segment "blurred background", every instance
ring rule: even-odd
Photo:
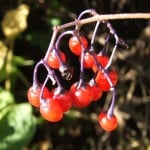
[[[74,109],[68,112],[65,116],[63,120],[57,123],[50,123],[41,118],[38,109],[34,108],[28,103],[26,95],[28,89],[32,84],[32,78],[34,66],[44,55],[48,47],[51,38],[53,26],[63,24],[74,20],[80,12],[86,9],[93,8],[100,14],[121,13],[150,12],[150,0],[119,0],[74,0],[76,1],[67,0],[0,0],[0,88],[0,149],[3,150],[87,150],[150,150],[150,21],[141,19],[133,20],[122,20],[110,21],[117,33],[128,45],[128,49],[122,47],[118,47],[115,57],[114,56],[112,67],[116,69],[119,77],[119,81],[116,87],[117,93],[117,99],[115,107],[115,113],[119,122],[118,128],[113,132],[109,133],[102,130],[99,126],[97,120],[97,115],[103,110],[108,108],[111,97],[111,93],[104,93],[101,100],[92,104],[88,107],[80,110]],[[93,29],[93,25],[82,27],[82,31],[89,39]],[[100,41],[104,41],[106,28],[102,27],[97,37]],[[61,44],[61,47],[70,59],[67,43],[67,39],[64,39],[64,43]],[[69,63],[75,67],[78,61],[75,57],[74,60]],[[69,83],[62,81],[66,88],[70,86]],[[39,76],[42,80],[45,77],[42,71]],[[90,76],[90,70],[85,73]],[[72,80],[77,80],[74,76]],[[101,49],[98,45],[96,48]],[[103,45],[103,42],[99,44]]]

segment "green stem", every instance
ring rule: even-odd
[[[12,67],[12,61],[13,55],[14,41],[16,40],[12,39],[7,39],[6,42],[8,46],[8,50],[6,60],[6,73],[5,88],[6,90],[10,90],[12,85],[11,86],[11,81]]]

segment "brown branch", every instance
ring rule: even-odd
[[[53,29],[53,34],[50,42],[48,47],[48,51],[45,56],[44,59],[47,60],[48,54],[51,49],[52,49],[57,36],[58,32],[66,28],[67,28],[78,25],[81,26],[85,24],[87,24],[98,21],[101,21],[116,20],[133,19],[150,19],[150,13],[132,13],[116,14],[106,14],[102,15],[95,13],[97,14],[95,14],[91,17],[79,20],[75,19],[77,20],[58,26],[55,26]]]
[[[58,25],[57,29],[60,30],[73,26],[75,26],[77,24],[82,25],[98,21],[109,20],[118,20],[133,19],[150,19],[150,13],[123,13],[125,14],[121,13],[123,14],[105,14],[103,15],[97,14],[89,18],[78,20],[73,21],[59,26]]]

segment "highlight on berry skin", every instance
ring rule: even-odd
[[[81,110],[89,107],[92,103],[96,103],[98,108],[102,100],[103,102],[103,93],[112,92],[112,98],[110,106],[107,112],[102,112],[98,115],[97,122],[102,129],[107,132],[113,131],[117,129],[118,123],[117,117],[113,112],[114,107],[115,103],[116,92],[115,88],[118,82],[118,73],[112,68],[112,64],[115,52],[119,44],[119,37],[112,26],[109,21],[105,21],[96,21],[96,24],[93,30],[92,37],[85,34],[80,30],[82,25],[77,23],[75,24],[74,29],[69,30],[66,26],[65,30],[61,31],[61,28],[54,28],[54,33],[51,39],[47,50],[44,56],[40,61],[36,63],[33,73],[33,81],[32,86],[28,89],[27,94],[28,102],[34,107],[38,108],[40,113],[43,118],[49,122],[57,122],[62,121],[65,116],[66,112],[69,112],[72,108]],[[97,35],[97,31],[101,28],[100,24],[103,24],[108,30],[108,35],[102,48],[98,50],[95,47],[95,40]],[[91,16],[97,15],[96,11],[92,10],[86,10],[81,12],[77,18],[79,22],[85,14]],[[60,47],[60,41],[63,42],[63,37],[65,36],[69,37],[66,43],[67,50],[62,51]],[[38,76],[40,66],[43,66],[47,72],[43,72],[44,79],[43,83],[41,83],[39,75]],[[110,44],[110,34],[114,40],[114,46],[110,46],[113,48],[108,50],[106,45]],[[78,66],[73,67],[68,63],[74,61],[78,61]],[[70,55],[75,56],[76,60],[71,60],[71,57],[66,56],[68,55],[67,51],[68,49]],[[86,72],[89,69],[92,75],[89,78]],[[66,89],[66,82],[71,83]],[[73,78],[73,76],[78,76],[78,78]]]

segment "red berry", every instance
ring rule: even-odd
[[[47,61],[47,62],[50,67],[54,69],[58,69],[60,65],[59,59],[55,51],[56,50],[52,50],[49,54]],[[59,54],[61,59],[63,63],[66,62],[66,57],[64,53],[60,51],[59,50]]]
[[[87,52],[88,53],[85,53],[83,62],[83,66],[86,68],[92,68],[94,64],[94,59],[92,55],[91,54]],[[80,57],[80,59],[81,59],[81,58]]]
[[[68,111],[72,106],[72,97],[70,93],[68,91],[64,90],[62,92],[58,93],[55,92],[55,90],[52,91],[53,97],[53,99],[57,100],[59,103],[61,107],[64,112]]]
[[[106,131],[112,131],[116,129],[118,124],[118,123],[117,119],[115,115],[112,115],[111,118],[108,118],[108,117],[107,113],[103,112],[101,112],[98,117],[98,120],[99,124],[103,130],[104,129]]]
[[[42,103],[40,107],[40,112],[42,117],[46,120],[50,122],[55,122],[60,121],[63,117],[63,111],[58,101],[51,98],[47,99],[46,98],[46,102]]]
[[[29,88],[27,94],[27,96],[29,103],[35,107],[40,107],[40,97],[41,87],[36,88],[38,89],[35,88],[34,90],[33,86]],[[48,98],[52,96],[48,89],[45,87],[43,91],[43,98]]]
[[[98,61],[101,65],[104,69],[105,67],[109,61],[109,57],[104,55],[97,55],[97,57],[96,57]],[[96,64],[92,66],[94,67],[92,68],[94,72],[97,72],[98,68]]]
[[[72,85],[70,89],[70,93],[72,94],[73,98],[73,102],[72,102],[74,107],[78,108],[82,108],[86,107],[91,103],[93,96],[93,91],[92,91],[90,86],[87,84],[84,86],[82,86],[78,88],[76,87],[77,85],[77,83],[76,83]]]
[[[88,46],[88,42],[86,38],[83,36],[79,36],[79,38],[81,42],[81,43],[79,41],[77,37],[76,36],[72,36],[69,40],[69,47],[73,54],[74,53],[76,55],[81,55],[82,48],[81,44],[82,43],[84,49],[86,50]]]
[[[95,83],[94,85],[90,85],[93,92],[93,99],[91,100],[96,101],[100,99],[102,95],[102,91],[98,84]]]
[[[97,75],[95,79],[96,82],[100,87],[102,91],[109,91],[111,87],[110,83],[109,82],[104,74],[104,72],[103,72],[100,70],[99,70]],[[113,86],[115,86],[118,80],[118,76],[116,72],[117,71],[112,70],[112,71],[107,72],[108,76],[109,77],[111,82],[112,82]]]

